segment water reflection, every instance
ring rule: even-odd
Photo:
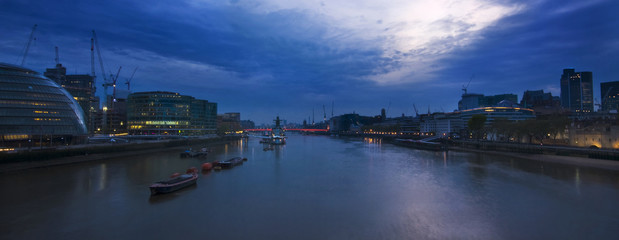
[[[611,171],[483,154],[459,152],[432,152],[399,147],[372,138],[358,139],[295,135],[291,134],[286,145],[277,146],[271,151],[264,151],[257,137],[212,147],[207,159],[179,158],[179,149],[89,163],[37,169],[0,175],[0,186],[5,197],[0,198],[0,224],[11,231],[0,232],[0,239],[98,238],[103,239],[128,238],[174,238],[179,236],[203,239],[477,239],[588,238],[593,231],[596,239],[616,237],[616,220],[619,216],[616,204],[619,199],[619,178],[616,171]],[[222,160],[238,156],[249,156],[245,164],[226,171],[202,173],[196,185],[170,194],[150,197],[148,186],[155,181],[168,178],[173,172],[183,172],[190,167],[198,167],[205,161]]]

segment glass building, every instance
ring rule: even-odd
[[[619,81],[616,81],[612,82],[605,82],[600,84],[602,105],[602,111],[615,111],[619,110]]]
[[[0,63],[0,129],[1,141],[0,146],[7,147],[27,147],[48,146],[81,142],[86,139],[87,131],[83,112],[80,106],[70,94],[57,83],[39,73],[32,70],[10,64]]]
[[[561,105],[565,108],[577,113],[592,113],[594,109],[593,94],[592,72],[577,72],[573,69],[564,69],[560,80],[561,92]]]
[[[172,92],[165,92],[158,91],[154,92],[141,92],[130,94],[127,100],[127,129],[130,135],[171,135],[194,136],[212,134],[216,132],[217,124],[217,104]]]

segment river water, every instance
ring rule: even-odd
[[[179,158],[179,151],[167,151],[144,155],[0,174],[0,239],[334,239],[615,239],[619,234],[619,172],[464,152],[434,152],[405,148],[384,143],[376,139],[354,139],[317,136],[290,135],[286,144],[266,152],[256,138],[213,147],[207,161],[222,160],[237,156],[247,157],[249,161],[232,169],[201,174],[196,185],[174,193],[151,197],[148,188],[151,183],[192,166],[198,167],[205,159]]]

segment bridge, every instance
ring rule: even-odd
[[[296,129],[292,128],[294,129],[283,129],[286,131],[306,132],[326,132],[329,130],[325,129]],[[271,128],[266,128],[268,129],[244,129],[244,131],[249,132],[256,132],[271,131]]]

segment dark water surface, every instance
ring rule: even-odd
[[[199,175],[197,185],[171,194],[150,197],[148,187],[153,182],[202,163],[202,159],[180,159],[178,151],[162,152],[141,156],[0,174],[0,239],[333,239],[616,239],[619,234],[619,172],[463,152],[431,152],[398,147],[372,139],[348,139],[319,136],[291,135],[286,146],[279,146],[273,151],[265,151],[255,138],[216,147],[206,160],[221,160],[237,156],[248,157],[246,164],[231,169]]]

